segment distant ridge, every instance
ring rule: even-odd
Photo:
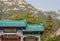
[[[9,16],[15,15],[15,14],[21,14],[28,11],[32,11],[34,16],[37,16],[40,15],[42,17],[44,16],[44,14],[40,14],[40,12],[36,8],[34,8],[35,7],[28,3],[25,0],[0,0],[0,16],[1,18],[6,18],[7,19]],[[36,12],[34,13],[34,12]],[[37,13],[35,14],[35,13]]]

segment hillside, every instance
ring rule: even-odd
[[[10,16],[17,14],[22,14],[29,11],[32,11],[34,13],[32,15],[36,16],[40,15],[41,17],[46,15],[43,14],[40,14],[40,12],[30,4],[23,0],[23,2],[22,0],[20,4],[20,0],[19,1],[15,0],[7,0],[3,1],[5,0],[0,0],[0,16],[1,18],[6,19]],[[37,13],[37,14],[36,15],[36,13]]]
[[[53,38],[48,39],[48,41],[60,41],[60,35],[58,36],[57,36]]]

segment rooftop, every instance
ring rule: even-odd
[[[43,23],[38,24],[34,25],[31,24],[27,24],[26,20],[20,20],[22,21],[14,20],[0,20],[0,27],[16,27],[21,26],[19,27],[23,26],[26,26],[26,30],[24,31],[44,31],[44,28]]]
[[[27,28],[25,28],[29,31],[44,31],[44,27],[43,24],[35,25],[27,24]]]
[[[0,26],[26,26],[26,21],[25,20],[17,21],[13,20],[15,21],[11,20],[0,20]]]

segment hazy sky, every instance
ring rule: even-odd
[[[25,0],[28,2],[34,6],[34,7],[39,8],[43,8],[45,10],[49,10],[53,9],[51,10],[56,10],[60,9],[60,0]]]

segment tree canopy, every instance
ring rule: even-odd
[[[33,24],[40,24],[41,20],[41,18],[39,17],[34,17],[32,12],[27,12],[23,14],[17,14],[9,17],[8,19],[11,20],[21,20],[26,19],[28,23]]]
[[[60,41],[60,35],[58,36],[57,36],[53,38],[50,38],[46,41]]]
[[[48,14],[46,18],[46,21],[44,22],[45,30],[41,38],[43,40],[41,41],[46,41],[44,40],[48,41],[46,40],[51,37],[51,33],[52,35],[57,29],[58,28],[50,14]]]

